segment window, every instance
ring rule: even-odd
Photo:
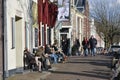
[[[25,47],[28,47],[28,31],[27,22],[25,22]]]
[[[38,30],[39,29],[35,28],[35,47],[39,46],[38,45]]]
[[[44,27],[42,27],[42,47],[44,44],[44,36],[45,38],[44,31]]]
[[[12,33],[12,49],[16,48],[15,47],[15,18],[12,18],[12,31],[11,29]]]

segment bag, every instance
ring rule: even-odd
[[[50,65],[50,63],[49,59],[46,59],[46,65]]]
[[[42,62],[42,58],[38,58],[38,61]]]

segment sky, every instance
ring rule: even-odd
[[[120,0],[116,0],[118,1],[116,2],[120,4]]]
[[[112,7],[117,4],[119,4],[120,6],[120,0],[107,0],[105,1],[109,1],[109,6]],[[96,1],[97,0],[87,0],[89,1],[89,6],[91,10],[92,8],[91,2]],[[103,0],[98,0],[101,1]]]

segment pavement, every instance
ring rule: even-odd
[[[36,72],[28,72],[30,73],[18,74],[17,74],[13,76],[8,78],[7,80],[43,80],[44,78],[45,77],[51,73],[47,72],[42,73]]]
[[[2,75],[0,75],[0,80],[2,80]]]
[[[58,68],[55,67],[53,67],[47,71],[37,72],[39,71],[27,71],[21,74],[16,74],[6,79],[7,80],[44,80],[46,77],[47,76],[51,74],[50,70],[51,71],[54,71]]]
[[[89,56],[88,57],[80,56],[72,56],[68,58],[67,62],[63,63],[54,64],[52,65],[52,69],[47,70],[49,71],[44,71],[41,73],[36,71],[32,72],[25,72],[22,74],[17,74],[6,79],[7,80],[108,80],[110,77],[110,67],[109,69],[110,62],[110,58],[111,57],[102,55],[98,55],[93,57]]]
[[[33,71],[27,70],[22,73],[17,73],[7,78],[4,79],[6,80],[44,80],[46,77],[47,76],[51,74],[51,71],[55,71],[57,68],[54,66],[57,64],[53,64],[51,69],[50,69],[47,71],[37,72],[39,71]],[[1,73],[0,74],[0,80],[3,80],[3,77]]]
[[[90,56],[73,56],[69,57],[66,63],[64,64],[57,64],[56,66],[58,69],[54,71],[51,71],[51,74],[47,76],[44,80],[110,80],[110,75],[111,77],[110,72],[111,74],[110,66],[110,62],[111,58],[110,56],[100,55],[93,56],[89,55]]]

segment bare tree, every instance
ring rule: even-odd
[[[118,37],[116,38],[116,34],[118,36],[120,36],[120,12],[119,8],[120,10],[120,5],[113,0],[115,2],[113,2],[110,0],[95,0],[91,3],[92,7],[91,12],[90,12],[92,17],[95,19],[95,24],[97,28],[98,33],[101,33],[101,31],[104,35],[104,40],[106,44],[104,45],[107,46],[108,46],[114,43],[114,41],[120,41],[115,39],[117,39],[118,39]]]

